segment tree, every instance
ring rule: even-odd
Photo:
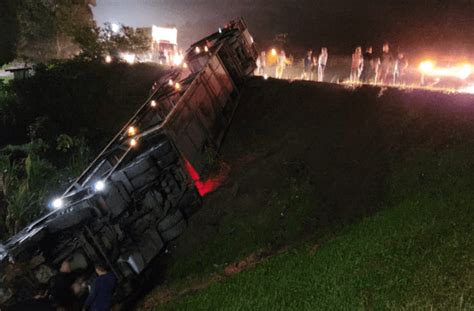
[[[148,33],[142,29],[138,28],[134,28],[126,26],[122,26],[121,35],[116,39],[117,43],[117,49],[133,53],[138,54],[148,51],[151,47],[152,38],[151,37],[151,33]]]
[[[15,12],[14,5],[14,0],[4,0],[0,2],[0,66],[1,66],[12,61],[15,57],[16,51],[16,46],[18,38],[18,25]]]
[[[75,35],[78,30],[87,28],[91,30],[95,25],[90,5],[95,4],[95,1],[89,0],[78,1],[74,0],[24,0],[15,2],[14,10],[16,18],[18,22],[18,41],[16,55],[21,58],[38,62],[45,62],[51,59],[59,59],[68,58],[79,53],[80,47],[75,39]]]
[[[30,60],[42,62],[50,58],[54,55],[54,37],[56,33],[54,17],[47,6],[42,1],[34,0],[24,0],[16,3],[16,14],[19,25],[19,38],[16,52],[18,57],[26,60]]]
[[[138,54],[146,52],[151,49],[151,41],[152,43],[151,30],[147,32],[147,28],[135,28],[121,25],[118,31],[113,31],[111,23],[105,23],[104,27],[99,27],[95,26],[91,28],[76,29],[75,36],[76,41],[80,46],[82,51],[81,56],[88,59],[97,59],[105,55],[116,55],[120,52],[128,52]]]
[[[135,29],[131,27],[122,26],[119,32],[113,32],[110,24],[106,24],[103,28],[97,27],[93,19],[91,5],[95,5],[95,0],[23,0],[19,1],[11,0],[1,0],[0,11],[4,15],[0,21],[0,30],[2,46],[0,53],[0,65],[12,61],[16,56],[26,61],[41,62],[47,62],[53,59],[67,59],[79,54],[88,59],[96,59],[106,54],[114,54],[118,51],[126,51],[138,54],[149,50],[151,45],[151,35],[142,29]]]

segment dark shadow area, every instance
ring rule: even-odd
[[[258,247],[281,247],[311,234],[335,230],[371,214],[385,206],[386,198],[390,195],[389,180],[395,162],[406,159],[419,148],[426,148],[433,153],[474,137],[474,107],[470,103],[474,96],[447,94],[416,90],[402,90],[365,86],[356,89],[339,85],[298,81],[268,80],[253,78],[242,92],[239,106],[221,151],[221,160],[231,167],[230,177],[221,189],[205,198],[205,208],[191,219],[189,228],[175,244],[169,275],[177,277],[213,270],[212,264],[220,265]],[[306,206],[299,211],[292,206]]]

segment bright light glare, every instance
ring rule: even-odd
[[[128,128],[128,135],[131,136],[135,136],[137,131],[135,127],[131,126]]]
[[[175,89],[178,90],[182,89],[181,88],[180,82],[179,84],[178,81],[175,85]]]
[[[55,209],[59,209],[63,207],[64,205],[64,200],[63,202],[62,198],[57,198],[52,201],[51,206]]]
[[[266,74],[264,74],[264,79],[267,80],[268,79],[268,75]]]
[[[275,48],[272,48],[271,51],[271,55],[273,56],[277,56],[277,52]]]
[[[135,63],[135,58],[136,58],[135,54],[126,53],[122,53],[121,56],[121,58],[125,60],[127,63],[131,64]]]
[[[183,68],[185,69],[189,68],[188,67],[187,63],[183,63]]]
[[[205,52],[208,52],[209,50],[207,46],[205,46],[204,49]]]
[[[170,86],[173,86],[174,83],[172,79],[170,79],[168,83]]]
[[[201,51],[199,47],[196,47],[195,50],[196,53],[200,53]]]
[[[112,32],[117,33],[119,32],[120,28],[121,28],[119,24],[113,23],[112,22],[111,27]]]
[[[474,94],[474,85],[470,85],[468,86],[467,86],[458,90],[458,92],[472,94]]]
[[[465,64],[459,69],[458,76],[459,78],[464,80],[470,76],[472,72],[472,68],[470,64]]]
[[[107,63],[111,63],[112,61],[112,57],[109,55],[108,54],[105,58],[105,62]]]
[[[182,54],[178,53],[176,53],[173,57],[173,63],[176,67],[177,66],[181,65],[184,59],[184,56]]]
[[[155,100],[152,100],[150,103],[151,107],[156,107],[157,104]]]
[[[105,190],[106,185],[104,181],[100,180],[96,182],[94,186],[94,190],[97,192],[101,192],[101,191]]]
[[[174,28],[158,27],[154,25],[152,27],[152,37],[155,42],[160,43],[166,43],[174,45],[177,45],[177,40],[178,32],[177,28]]]
[[[464,80],[468,78],[472,73],[472,66],[469,64],[463,64],[455,66],[449,67],[436,67],[433,61],[427,60],[420,63],[419,68],[420,72],[427,76],[440,77],[455,77]]]
[[[134,138],[132,138],[129,143],[130,143],[131,148],[132,147],[135,147],[137,144],[138,143],[136,139]]]
[[[420,63],[419,67],[420,71],[426,74],[432,72],[434,68],[434,65],[432,61],[427,60]]]

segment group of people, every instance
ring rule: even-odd
[[[323,47],[318,57],[313,57],[313,51],[309,50],[303,62],[304,71],[303,71],[302,78],[306,80],[313,80],[313,78],[317,76],[317,81],[324,81],[324,74],[327,62],[328,56],[328,51],[326,47]],[[279,79],[283,78],[284,73],[287,65],[292,64],[292,57],[288,57],[283,49],[276,56],[275,78]],[[265,71],[267,66],[267,56],[265,51],[262,51],[258,57],[256,61],[257,68],[256,73],[258,75],[265,75]]]
[[[286,51],[282,50],[276,55],[276,62],[275,77],[279,79],[283,78],[283,74],[285,70],[286,66],[292,63],[291,59],[287,57],[285,52]],[[265,51],[262,51],[258,57],[256,61],[257,68],[256,70],[256,74],[259,75],[266,75],[267,60],[267,56]],[[272,52],[276,54],[277,52],[273,50]]]
[[[84,278],[77,271],[73,269],[69,261],[63,261],[57,273],[51,279],[48,286],[35,295],[31,302],[26,303],[25,306],[17,306],[14,310],[21,310],[76,311],[110,311],[112,306],[112,298],[116,284],[116,279],[114,274],[108,270],[107,265],[101,263],[95,264],[95,271],[97,276],[91,284],[88,284]]]
[[[328,57],[328,51],[326,47],[322,47],[320,53],[318,57],[313,57],[313,50],[308,50],[307,54],[303,61],[303,69],[302,80],[313,80],[314,73],[317,73],[317,81],[322,82],[324,79],[324,75],[327,63]]]
[[[392,56],[388,42],[384,43],[382,49],[382,54],[378,57],[373,54],[373,49],[371,46],[367,47],[363,54],[360,46],[356,48],[352,56],[352,62],[350,76],[350,82],[355,83],[363,82],[363,83],[390,84],[401,84],[408,65],[408,62],[403,52],[399,52],[396,58]]]
[[[390,51],[390,47],[388,43],[384,43],[380,55],[374,55],[372,46],[367,47],[364,53],[359,45],[352,54],[352,60],[349,81],[353,83],[399,84],[403,84],[405,74],[408,67],[408,62],[403,52],[399,52],[395,58]],[[320,82],[324,81],[325,73],[328,60],[328,48],[322,47],[319,55],[315,56],[312,50],[308,50],[303,60],[303,71],[301,75],[301,79],[306,80],[315,80]],[[283,49],[278,53],[273,50],[271,55],[276,56],[275,78],[282,79],[287,65],[292,64],[292,58],[287,56]],[[262,51],[258,57],[256,62],[257,66],[256,74],[261,75],[266,75],[267,59],[266,51]]]

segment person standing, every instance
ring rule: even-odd
[[[279,54],[277,59],[276,74],[276,78],[278,79],[282,79],[283,77],[284,69],[285,71],[287,61],[285,52],[282,49]]]
[[[390,83],[389,79],[389,75],[392,71],[393,62],[393,58],[390,52],[389,46],[388,42],[383,44],[383,49],[382,54],[380,58],[380,67],[378,77],[379,82],[383,84],[385,84]]]
[[[262,75],[262,77],[265,73],[266,63],[266,52],[264,51],[262,51],[257,59],[256,63],[257,65],[257,75]]]
[[[395,60],[393,74],[393,84],[401,84],[404,82],[403,78],[405,71],[406,70],[408,66],[408,62],[404,55],[404,53],[398,53],[397,59]]]
[[[61,263],[59,270],[59,272],[51,279],[50,284],[49,293],[51,297],[54,307],[58,310],[69,310],[73,309],[76,301],[73,290],[73,285],[76,279],[76,274],[72,271],[70,262],[66,260]]]
[[[85,310],[94,311],[110,311],[112,304],[112,298],[116,283],[116,279],[113,273],[108,271],[107,265],[101,264],[96,264],[95,269],[98,276],[94,281],[88,297],[85,302],[84,307]]]
[[[324,75],[328,57],[328,52],[326,47],[321,48],[321,52],[318,58],[318,82],[323,82],[324,78]]]
[[[353,83],[358,83],[359,81],[361,71],[363,67],[363,64],[362,51],[361,46],[357,47],[352,55],[352,61],[350,77],[350,81]]]
[[[307,54],[303,61],[303,70],[302,79],[305,80],[312,80],[312,76],[313,58],[313,51],[308,49]]]
[[[371,78],[374,76],[375,68],[375,64],[373,54],[373,48],[369,45],[363,55],[363,67],[361,75],[361,81],[364,83],[369,83]]]

